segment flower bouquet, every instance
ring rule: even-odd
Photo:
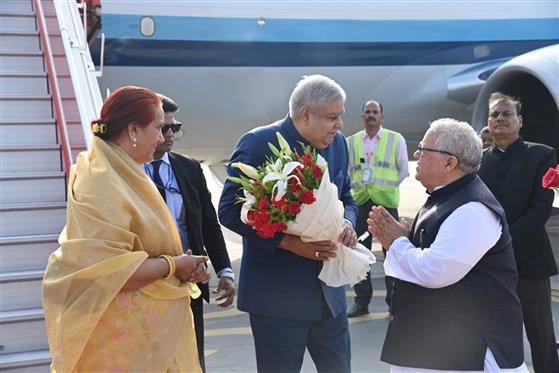
[[[543,188],[548,189],[553,189],[555,192],[554,207],[559,207],[559,164],[554,168],[550,167],[544,175],[542,179],[542,184]]]
[[[298,236],[305,242],[310,242],[326,240],[337,241],[342,229],[344,210],[343,204],[338,198],[337,185],[331,184],[326,161],[312,147],[303,145],[303,154],[292,151],[288,143],[280,134],[276,133],[280,149],[269,143],[272,154],[262,165],[256,168],[242,163],[232,164],[244,174],[237,178],[229,176],[229,180],[241,184],[244,196],[239,202],[243,203],[241,210],[241,221],[255,229],[259,237],[271,238],[278,232],[283,232]],[[355,250],[341,244],[336,256],[325,262],[318,278],[330,286],[337,287],[347,284],[351,285],[365,278],[371,264],[375,262],[374,255],[360,243]]]

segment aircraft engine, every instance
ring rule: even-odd
[[[482,88],[476,100],[473,112],[472,125],[477,131],[487,124],[488,110],[488,99],[491,93],[498,91],[519,98],[522,102],[523,127],[520,134],[524,140],[534,142],[546,144],[555,148],[559,152],[559,44],[535,50],[512,59],[504,64],[491,74]]]

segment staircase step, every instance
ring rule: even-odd
[[[0,262],[0,272],[26,271],[42,269],[46,267],[49,255],[58,248],[58,240],[59,234],[53,234],[49,235],[37,235],[0,238],[0,255],[2,259]]]
[[[5,32],[32,31],[37,31],[35,16],[34,12],[2,12],[0,15],[0,33]]]
[[[13,311],[32,308],[42,308],[42,280],[44,273],[43,269],[33,271],[7,272],[0,273],[0,291],[1,297],[0,308],[0,312]]]
[[[54,119],[50,118],[41,119],[41,118],[32,119],[18,118],[11,119],[7,118],[0,118],[0,147],[22,145],[20,144],[31,145],[56,145],[57,141],[56,128]]]
[[[47,75],[43,72],[31,73],[30,72],[24,73],[0,73],[0,96],[11,95],[48,95]]]
[[[0,206],[0,213],[2,218],[0,224],[0,237],[6,237],[40,235],[59,234],[64,226],[66,221],[66,202],[49,202],[47,203],[32,203],[4,205]]]
[[[53,112],[51,99],[51,95],[32,95],[34,96],[26,95],[2,95],[0,98],[0,112],[2,113],[2,117],[20,117],[24,112],[26,117],[45,118],[53,117]]]
[[[2,174],[13,173],[40,172],[57,172],[61,171],[61,154],[59,145],[16,145],[14,146],[4,146],[0,147],[0,171]]]
[[[33,10],[32,5],[32,1],[28,0],[27,1],[23,0],[0,0],[0,13],[24,12],[32,12]]]
[[[9,354],[48,349],[48,340],[44,320],[43,308],[24,309],[12,311],[0,312],[0,344],[3,348],[0,354]]]
[[[4,50],[26,52],[32,52],[41,51],[40,47],[39,36],[38,32],[26,31],[22,31],[18,32],[4,32],[0,33],[0,48]]]
[[[11,354],[0,355],[0,371],[7,373],[46,373],[50,372],[51,355],[48,349],[47,350],[35,351]]]
[[[2,191],[0,195],[0,204],[12,204],[33,202],[62,202],[66,201],[65,185],[66,187],[65,174],[62,172],[53,172],[49,173],[27,173],[5,174],[0,175],[0,183]]]
[[[41,51],[27,53],[23,52],[8,51],[0,51],[0,73],[32,72],[45,72],[43,55]]]

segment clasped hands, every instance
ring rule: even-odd
[[[193,256],[191,250],[187,250],[186,254],[174,258],[177,265],[175,276],[183,282],[202,283],[208,283],[210,279],[210,272],[207,268],[206,263],[209,257],[205,256]],[[219,296],[216,299],[218,306],[224,308],[230,306],[233,302],[236,293],[233,280],[228,277],[220,277],[217,288],[212,291]]]
[[[379,241],[383,248],[388,250],[395,239],[403,236],[408,238],[410,229],[409,225],[404,218],[401,218],[399,222],[393,217],[381,206],[374,206],[369,213],[369,217],[367,220],[369,233]]]
[[[205,256],[198,256],[192,255],[192,250],[187,250],[187,254],[174,257],[176,264],[175,276],[183,282],[204,283],[208,283],[210,278],[210,272],[207,268],[206,263],[209,257]]]
[[[353,249],[357,243],[357,236],[350,221],[344,220],[342,227],[342,231],[339,236],[337,242],[328,240],[324,241],[306,242],[302,241],[300,237],[290,234],[286,234],[280,242],[278,246],[283,249],[290,251],[299,256],[318,261],[326,261],[332,258],[336,257],[336,252],[340,243]]]

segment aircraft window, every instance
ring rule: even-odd
[[[155,22],[153,18],[148,16],[146,16],[141,19],[140,24],[140,28],[141,32],[144,36],[148,37],[152,36],[155,32]]]

